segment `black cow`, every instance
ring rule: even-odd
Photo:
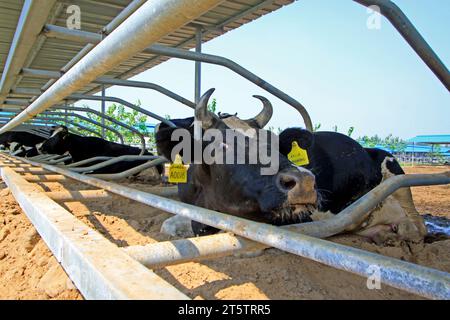
[[[380,183],[383,175],[383,164],[390,176],[404,173],[395,159],[386,151],[375,149],[365,149],[348,136],[333,132],[310,132],[300,128],[288,128],[279,135],[279,148],[276,155],[279,162],[279,172],[270,176],[260,175],[261,164],[191,164],[188,173],[188,183],[178,185],[178,192],[181,201],[207,208],[278,225],[311,221],[310,214],[314,211],[329,211],[336,214]],[[266,117],[263,122],[242,121],[234,115],[223,119],[207,112],[207,101],[214,90],[210,90],[202,98],[196,108],[196,119],[202,121],[203,130],[214,128],[223,131],[227,129],[244,129],[248,127],[261,129],[270,119]],[[171,158],[173,149],[178,142],[170,141],[174,129],[161,124],[156,133],[157,149],[167,158]],[[309,158],[309,164],[301,167],[291,163],[287,157],[290,152],[294,141],[302,148],[306,150]],[[192,226],[195,233],[206,234],[214,232],[212,228],[193,222]],[[193,133],[192,118],[171,121]],[[245,147],[248,152],[250,139],[259,139],[258,135],[247,139]],[[270,104],[266,99],[259,97],[264,103],[266,109],[271,109]],[[237,149],[227,147],[222,150],[225,154]],[[422,231],[423,220],[418,219],[418,229]],[[224,145],[230,141],[221,141]]]
[[[73,162],[77,162],[83,160],[99,156],[103,156],[116,157],[124,155],[140,155],[141,149],[134,147],[112,142],[96,137],[85,137],[70,133],[66,126],[57,126],[53,132],[51,137],[38,147],[38,152],[45,154],[63,154],[67,152],[71,155]],[[125,171],[148,161],[149,160],[137,160],[133,161],[124,161],[96,170],[95,173],[113,173]],[[162,166],[157,166],[158,173],[162,173]],[[144,155],[154,155],[145,150]]]

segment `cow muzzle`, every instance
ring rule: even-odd
[[[280,209],[274,212],[276,221],[284,224],[289,223],[305,222],[309,220],[309,215],[318,207],[318,197],[315,178],[313,174],[308,170],[301,168],[297,170],[292,170],[285,172],[281,172],[276,176],[278,188],[287,195],[287,200]]]

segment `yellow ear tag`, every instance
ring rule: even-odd
[[[296,165],[300,166],[304,166],[309,164],[309,160],[308,155],[306,150],[301,148],[296,141],[292,141],[292,148],[288,155],[288,159],[293,163]]]
[[[187,183],[187,173],[189,166],[190,165],[183,165],[181,155],[177,154],[173,163],[169,165],[168,172],[168,182],[173,183]]]

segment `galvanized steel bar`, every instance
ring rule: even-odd
[[[76,111],[95,114],[117,125],[127,129],[128,130],[139,136],[141,143],[141,153],[139,154],[144,154],[146,150],[146,145],[144,135],[136,129],[124,123],[106,115],[96,110],[86,107],[77,107],[73,106],[69,107],[61,106],[53,106],[52,109],[58,109]]]
[[[164,163],[169,162],[165,159],[163,158],[160,158],[153,160],[142,164],[135,167],[119,173],[107,174],[91,174],[89,175],[99,179],[110,180],[118,180],[127,178],[131,176],[139,173],[145,170],[156,166]]]
[[[272,94],[293,107],[300,113],[305,123],[306,130],[312,131],[313,128],[311,119],[305,107],[299,102],[279,89],[264,80],[235,62],[229,59],[219,56],[195,52],[176,48],[158,45],[152,45],[142,51],[147,53],[172,57],[189,60],[219,65],[228,68],[268,92]],[[101,35],[93,33],[80,32],[77,30],[71,30],[60,27],[47,25],[46,28],[51,28],[51,32],[47,33],[47,36],[85,43],[99,43],[101,40]]]
[[[45,92],[40,96],[26,109],[6,125],[0,129],[0,133],[5,132],[45,110],[110,70],[117,65],[145,49],[148,45],[156,42],[166,35],[184,25],[219,4],[223,0],[154,0],[145,3],[115,30],[93,49],[81,60],[59,79]]]
[[[195,102],[198,103],[200,99],[201,95],[201,62],[196,60],[195,65],[195,89],[194,94],[195,98]],[[202,28],[201,26],[197,26],[196,31],[196,46],[195,50],[198,54],[202,52]]]
[[[147,160],[154,160],[159,157],[158,156],[148,155],[122,155],[124,156],[114,157],[110,159],[96,164],[88,167],[71,167],[67,168],[71,171],[76,172],[88,172],[97,170],[108,166],[119,162],[126,161]]]
[[[367,277],[371,275],[371,266],[380,266],[380,274],[382,282],[394,287],[430,298],[441,299],[450,299],[450,274],[410,263],[372,253],[362,250],[315,238],[309,236],[270,225],[255,222],[215,211],[202,208],[151,194],[95,178],[82,175],[56,167],[43,164],[42,167],[51,171],[63,174],[71,178],[106,190],[122,196],[171,213],[177,214],[202,223],[224,230],[229,231],[251,240],[320,262],[333,267]],[[25,159],[25,162],[39,166],[39,164]]]
[[[386,17],[398,31],[407,42],[442,83],[449,92],[450,90],[450,74],[448,69],[439,57],[433,50],[408,18],[396,4],[389,0],[353,0],[356,2],[367,7],[376,6],[380,9],[380,13]]]
[[[91,123],[97,126],[99,126],[112,132],[119,138],[120,143],[124,143],[123,137],[121,133],[113,128],[98,122],[94,120],[76,113],[67,113],[67,109],[66,108],[66,112],[57,112],[53,111],[49,112],[47,111],[40,114],[47,115],[52,115],[63,116],[65,121],[65,125],[67,126],[68,125],[67,121],[67,117],[75,117],[87,122]],[[19,113],[22,109],[9,109],[9,110],[5,112],[18,113]]]
[[[78,167],[85,164],[96,161],[100,161],[112,159],[114,157],[106,156],[97,156],[99,157],[95,157],[79,161],[65,166],[65,168]]]
[[[146,115],[150,117],[158,120],[166,124],[170,127],[176,127],[171,121],[154,113],[142,108],[135,105],[123,99],[115,97],[107,96],[104,97],[100,96],[89,95],[77,94],[73,94],[67,97],[71,99],[102,101],[107,100],[105,101],[115,102],[126,106],[130,108]]]
[[[36,187],[25,181],[23,177],[8,168],[1,168],[1,175],[16,199],[57,260],[86,299],[187,299],[189,298],[160,277],[130,257],[96,231],[88,227],[69,212],[41,192]]]
[[[100,77],[91,82],[95,83],[109,85],[123,86],[139,88],[154,90],[166,96],[191,108],[195,108],[195,103],[165,88],[159,85],[152,83],[139,81],[118,79],[107,77]],[[23,76],[43,78],[52,78],[56,79],[60,77],[65,73],[61,72],[36,69],[27,68],[23,68],[21,73]],[[17,88],[17,89],[19,93],[21,88]]]

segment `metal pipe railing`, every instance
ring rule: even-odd
[[[448,69],[439,57],[433,50],[408,18],[396,4],[389,0],[353,0],[356,2],[367,7],[376,6],[380,9],[380,13],[384,15],[392,24],[423,61],[431,70],[442,83],[449,92],[450,90],[450,74]]]
[[[189,22],[193,19],[219,4],[222,0],[196,0],[194,6],[191,0],[158,0],[146,2],[114,31],[95,47],[82,59],[33,102],[21,113],[0,129],[0,134],[7,131],[49,108],[129,58],[145,49],[148,45],[156,42],[166,35]]]
[[[230,59],[214,55],[195,52],[176,48],[157,45],[152,45],[142,51],[147,53],[168,56],[183,59],[219,65],[227,68],[243,77],[268,92],[272,94],[293,107],[298,110],[304,120],[306,129],[312,131],[313,128],[311,119],[305,107],[299,102],[279,89],[269,83]],[[47,37],[51,37],[85,43],[100,43],[102,40],[100,35],[88,32],[76,30],[72,30],[58,26],[46,25],[45,29]]]
[[[170,127],[177,127],[169,120],[154,113],[133,104],[123,99],[115,97],[109,96],[102,97],[102,96],[87,95],[79,94],[73,94],[67,97],[70,99],[83,100],[104,101],[115,102],[126,106],[132,109],[164,123]]]
[[[118,79],[106,77],[100,77],[91,82],[95,83],[109,85],[122,86],[139,88],[148,89],[154,90],[166,96],[191,108],[195,108],[195,103],[159,85],[152,83],[139,81]],[[31,77],[54,79],[60,78],[64,73],[64,72],[53,71],[36,69],[27,68],[23,68],[21,74],[21,75]],[[21,88],[16,88],[17,92],[21,92]]]
[[[65,106],[53,106],[52,109],[66,110],[71,111],[76,111],[90,113],[97,115],[103,118],[108,121],[109,121],[130,131],[137,135],[140,139],[141,143],[141,155],[145,154],[146,148],[145,138],[144,136],[141,132],[131,126],[128,125],[123,123],[124,122],[119,121],[112,117],[106,115],[96,110],[89,108],[85,107]]]
[[[114,157],[106,156],[97,156],[99,157],[95,157],[79,161],[65,166],[65,168],[79,167],[80,166],[91,162],[98,161],[108,160],[113,158]]]
[[[65,113],[53,111],[49,112],[50,111],[47,111],[40,114],[46,115],[53,116],[51,115],[70,117],[75,117],[86,122],[88,122],[95,125],[108,130],[115,134],[119,139],[119,141],[123,144],[124,142],[122,134],[118,131],[113,128],[110,127],[96,121],[87,117],[74,113]],[[6,112],[14,113],[16,114],[20,112],[21,112],[22,109],[10,109]]]
[[[86,176],[49,165],[40,165],[45,169],[62,174],[68,177],[106,190],[122,196],[159,209],[186,217],[193,220],[227,231],[263,244],[314,260],[339,269],[344,270],[367,277],[371,276],[371,266],[379,266],[381,281],[394,287],[430,298],[445,299],[450,299],[450,275],[444,272],[368,252],[362,250],[315,238],[309,236],[270,225],[255,222],[165,198],[95,178]],[[25,159],[25,162],[39,166],[39,164]]]
[[[98,132],[92,129],[78,123],[73,122],[71,125],[77,127],[82,130],[85,131],[89,132],[101,138],[101,134]],[[61,117],[45,117],[39,116],[35,118],[33,118],[33,121],[40,121],[41,119],[47,121],[57,121],[64,122],[65,119]]]
[[[144,155],[122,155],[124,156],[112,157],[111,159],[86,167],[70,167],[68,168],[70,171],[83,173],[85,172],[89,172],[97,170],[108,166],[119,162],[126,161],[147,160],[154,160],[160,157],[156,156]],[[87,159],[85,160],[89,160],[91,159]],[[95,158],[90,158],[93,159]]]
[[[158,158],[158,159],[153,160],[142,164],[135,167],[119,173],[109,174],[91,174],[89,175],[99,179],[110,180],[117,180],[124,179],[131,176],[139,173],[149,168],[168,162],[166,159],[162,158]]]

